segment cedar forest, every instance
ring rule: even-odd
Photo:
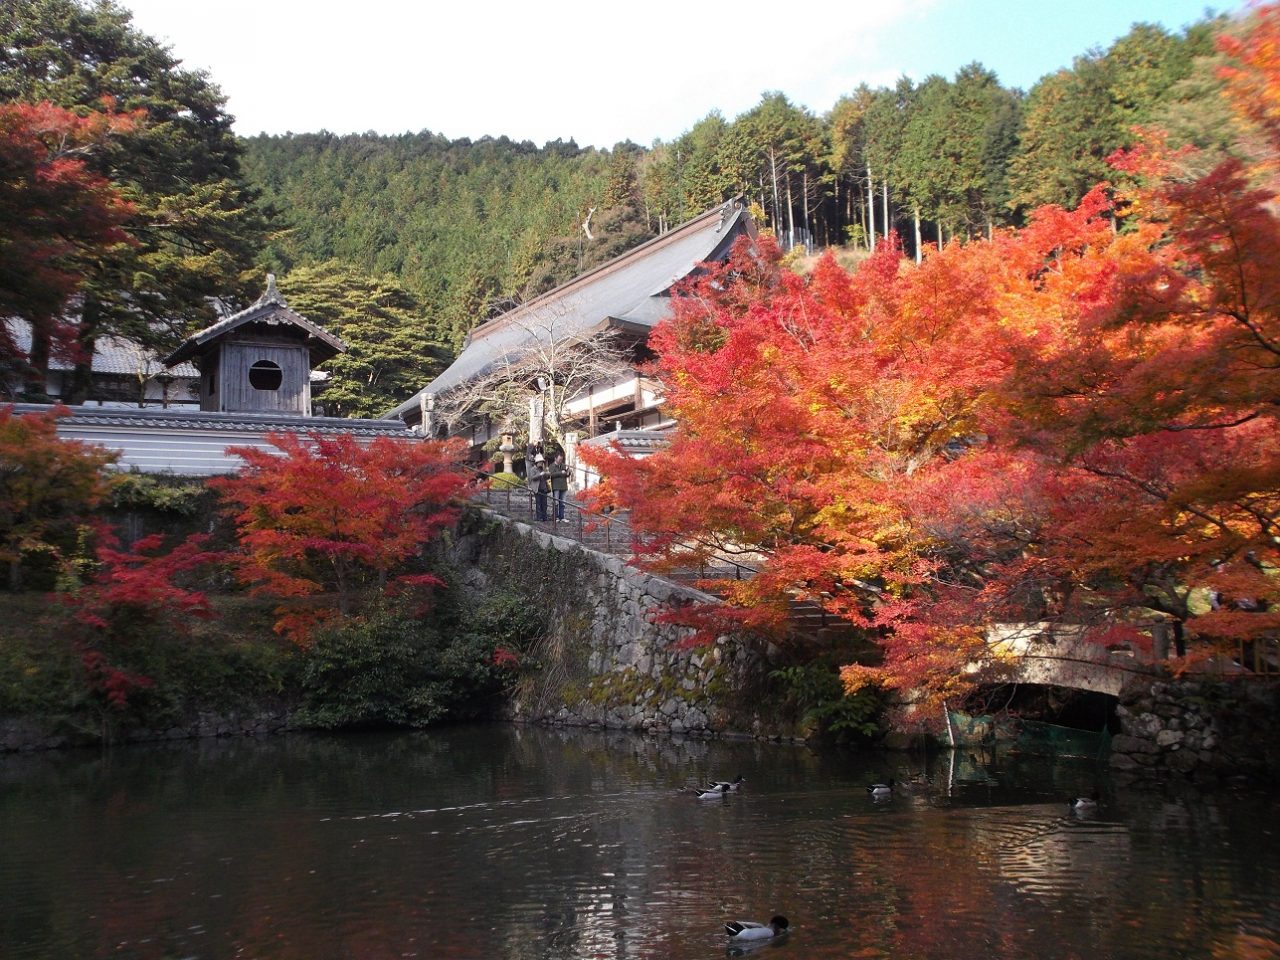
[[[1021,92],[975,62],[955,75],[852,91],[819,118],[775,91],[732,121],[713,113],[671,143],[582,150],[571,142],[451,141],[436,134],[233,136],[218,89],[132,26],[121,8],[62,0],[17,0],[0,13],[0,311],[32,322],[32,353],[22,356],[0,326],[0,380],[38,389],[48,356],[62,352],[81,368],[95,338],[118,331],[163,348],[211,319],[210,296],[243,305],[269,267],[294,306],[351,344],[331,365],[330,410],[372,416],[401,401],[442,367],[474,326],[734,195],[746,198],[766,233],[690,286],[649,343],[679,429],[670,447],[642,462],[604,453],[597,505],[627,508],[650,560],[671,563],[692,534],[717,551],[751,548],[769,556],[761,575],[737,586],[726,609],[688,613],[701,631],[777,626],[789,592],[809,593],[882,645],[882,663],[844,668],[846,690],[873,685],[955,699],[989,622],[1055,620],[1088,625],[1099,642],[1141,643],[1153,618],[1167,622],[1191,659],[1272,635],[1280,625],[1280,431],[1276,431],[1279,348],[1280,6],[1201,22],[1176,35],[1146,24]],[[321,531],[286,490],[328,467],[280,438],[286,468],[257,461],[223,489],[242,535],[230,567],[281,602],[279,628],[305,642],[317,622],[398,578],[418,543],[450,519],[444,504],[461,485],[449,452],[424,443],[422,460],[391,471],[386,453],[337,444],[320,454],[375,482],[307,484],[332,498],[370,497],[358,530]],[[109,583],[151,596],[120,571],[150,571],[158,581],[216,557],[195,540],[164,566],[148,562],[149,541],[124,552],[103,538],[97,584],[80,592],[81,626],[110,635]],[[11,574],[34,542],[67,552],[76,510],[38,505],[48,491],[15,488],[0,533]],[[84,669],[113,704],[147,681],[82,639]],[[52,431],[0,415],[0,447],[16,458]],[[433,575],[409,570],[407,589],[429,590]],[[103,495],[84,478],[80,508]],[[391,508],[396,501],[424,507],[413,519]]]

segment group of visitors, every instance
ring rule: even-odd
[[[532,445],[527,453],[526,483],[534,498],[536,519],[542,521],[548,520],[548,495],[553,496],[555,501],[555,520],[562,521],[565,517],[565,497],[568,487],[568,471],[562,454],[557,453],[549,465],[542,451]]]

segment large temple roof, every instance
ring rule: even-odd
[[[445,371],[411,398],[382,416],[386,418],[414,419],[422,394],[438,395],[518,356],[539,342],[585,336],[608,325],[629,329],[648,330],[668,315],[671,286],[693,272],[699,263],[723,258],[735,239],[745,232],[754,234],[754,225],[741,202],[729,201],[579,276],[565,284],[476,328],[460,355]]]

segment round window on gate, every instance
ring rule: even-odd
[[[280,366],[270,360],[259,360],[251,365],[249,372],[249,383],[254,389],[262,391],[276,391],[281,387],[283,374]]]

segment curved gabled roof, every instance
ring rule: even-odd
[[[479,376],[526,351],[536,343],[587,335],[609,323],[650,328],[668,315],[670,288],[693,272],[699,263],[723,258],[734,240],[744,232],[754,236],[754,224],[742,203],[731,200],[603,264],[475,329],[460,355],[439,377],[382,417],[390,419],[416,413],[422,394],[439,394]]]
[[[162,361],[169,367],[202,353],[202,348],[246,324],[259,323],[294,326],[306,332],[313,366],[347,350],[346,345],[338,338],[290,309],[276,287],[274,276],[269,274],[266,291],[251,306],[193,334]]]

